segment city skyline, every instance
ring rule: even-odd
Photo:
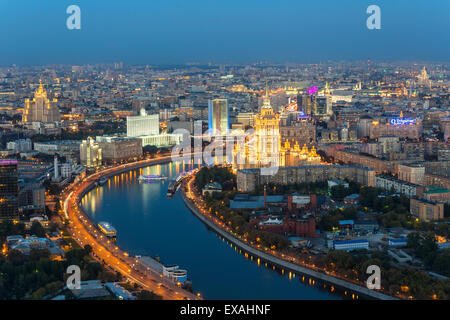
[[[353,309],[362,300],[450,300],[450,32],[450,1],[390,0],[289,0],[271,1],[151,0],[58,0],[0,0],[0,300],[154,300],[166,318],[265,315],[275,319],[281,310],[294,311],[314,308],[312,300],[353,300]],[[175,300],[169,308],[158,300]]]

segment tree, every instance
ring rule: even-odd
[[[92,251],[92,246],[88,244],[87,243],[84,247],[84,248],[86,255],[90,255]]]
[[[8,256],[7,257],[9,261],[16,265],[19,264],[23,263],[24,259],[25,261],[25,257],[19,250],[13,249],[8,252]]]
[[[162,297],[158,295],[151,291],[145,290],[141,290],[137,295],[137,300],[162,300]]]
[[[50,254],[49,250],[45,248],[46,249],[40,249],[32,248],[30,252],[30,260],[34,261],[38,261],[42,259],[49,258]]]
[[[336,200],[341,200],[352,193],[352,190],[351,190],[343,185],[337,185],[330,188],[331,197]]]
[[[444,249],[440,254],[436,256],[436,258],[433,263],[433,270],[445,276],[450,277],[450,249]]]
[[[437,252],[438,248],[436,243],[435,236],[433,233],[427,233],[422,241],[422,245],[419,249],[419,254],[422,258],[425,266],[429,268],[432,266],[437,255]]]
[[[448,218],[449,216],[450,218],[450,205],[448,204],[444,204],[444,217]]]
[[[413,233],[409,233],[407,237],[407,246],[416,250],[419,248],[421,240],[420,236],[418,232],[411,232]]]
[[[232,190],[236,183],[236,177],[228,168],[217,166],[211,167],[202,167],[196,175],[195,184],[200,191],[206,184],[212,182],[217,182],[221,184],[224,190]]]
[[[37,236],[38,237],[45,237],[46,233],[44,228],[43,227],[39,222],[35,221],[34,221],[31,226],[30,231],[32,234]]]
[[[51,222],[49,225],[49,231],[52,232],[56,232],[58,229],[58,224],[54,222]],[[59,202],[58,200],[57,204]]]
[[[80,249],[76,248],[78,249],[73,249],[69,250],[66,254],[66,259],[68,264],[71,265],[77,265],[81,266],[83,261],[83,259],[86,253],[84,249]]]
[[[156,146],[150,145],[146,145],[148,146],[143,147],[143,152],[152,155],[156,154],[158,152],[158,148]]]

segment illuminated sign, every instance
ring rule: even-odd
[[[314,87],[307,88],[307,93],[310,95],[312,95],[318,92],[318,86],[312,86]]]
[[[415,120],[413,119],[393,118],[395,119],[391,119],[390,123],[393,125],[410,125],[415,123]]]
[[[298,107],[297,106],[297,102],[295,101],[292,102],[291,101],[287,107],[286,106],[286,111],[296,111]]]
[[[309,119],[309,116],[305,114],[305,113],[304,111],[300,111],[299,114],[299,119]]]
[[[5,165],[16,164],[19,162],[16,160],[2,160],[1,162],[0,160],[0,165]]]

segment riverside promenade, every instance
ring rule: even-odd
[[[66,191],[67,195],[63,194],[64,202],[64,214],[69,221],[68,230],[76,242],[81,246],[88,244],[92,247],[92,251],[96,259],[104,264],[110,269],[120,273],[127,278],[140,285],[144,288],[150,290],[159,295],[165,300],[202,300],[201,297],[179,287],[172,281],[164,277],[159,270],[155,270],[135,257],[131,256],[97,231],[96,225],[80,206],[80,199],[95,186],[98,179],[104,177],[111,177],[120,173],[146,166],[171,162],[171,156],[152,159],[131,163],[109,168],[94,174],[81,181],[75,183]]]
[[[311,277],[311,278],[320,280],[337,288],[351,291],[351,293],[356,293],[363,297],[370,299],[383,300],[401,300],[395,297],[387,295],[377,291],[368,289],[368,288],[321,273],[298,265],[281,259],[256,249],[244,243],[218,226],[207,217],[197,210],[196,206],[187,197],[183,187],[182,196],[184,201],[189,210],[205,224],[217,233],[242,250],[276,266],[295,273]]]

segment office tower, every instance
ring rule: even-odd
[[[450,141],[450,124],[448,124],[444,126],[444,141]]]
[[[327,110],[326,103],[326,98],[324,97],[316,97],[315,99],[314,110],[314,114],[317,115],[322,115],[326,114],[326,108]]]
[[[98,143],[94,142],[94,138],[88,137],[87,140],[83,140],[81,144],[80,145],[80,160],[81,164],[86,166],[89,167],[95,167],[93,168],[100,166],[102,162],[102,150],[99,145]]]
[[[58,158],[56,155],[54,158],[54,181],[58,181],[59,179],[59,173]]]
[[[208,111],[209,119],[209,129],[212,135],[219,134],[227,134],[229,127],[229,107],[227,99],[214,99],[209,101]]]
[[[311,115],[313,112],[313,98],[311,95],[305,94],[300,94],[298,95],[297,96],[297,110],[305,115]]]
[[[108,163],[111,163],[129,160],[131,159],[136,160],[142,156],[143,149],[142,148],[142,139],[138,138],[128,137],[101,136],[97,136],[96,141],[101,149],[102,156],[102,160]]]
[[[18,162],[15,160],[1,160],[0,163],[0,220],[13,219],[19,219],[18,206]]]
[[[370,134],[370,127],[372,123],[374,120],[371,116],[367,115],[361,116],[357,123],[357,137],[360,139],[364,137],[368,137]]]
[[[40,214],[45,213],[45,188],[38,182],[32,182],[28,183],[22,184],[21,183],[20,188],[18,195],[18,203],[22,217],[29,217],[34,214]]]
[[[57,99],[53,99],[51,102],[47,97],[47,92],[43,88],[42,81],[40,81],[39,89],[35,91],[35,95],[32,101],[28,99],[25,100],[25,108],[23,116],[23,122],[38,122],[49,123],[53,122],[60,121],[61,117],[57,105]]]
[[[144,109],[141,109],[139,116],[127,116],[127,137],[135,137],[151,135],[159,135],[159,114],[147,115]]]
[[[332,108],[331,97],[327,96],[320,97],[318,96],[314,96],[314,114],[317,115],[331,115],[332,111]]]

